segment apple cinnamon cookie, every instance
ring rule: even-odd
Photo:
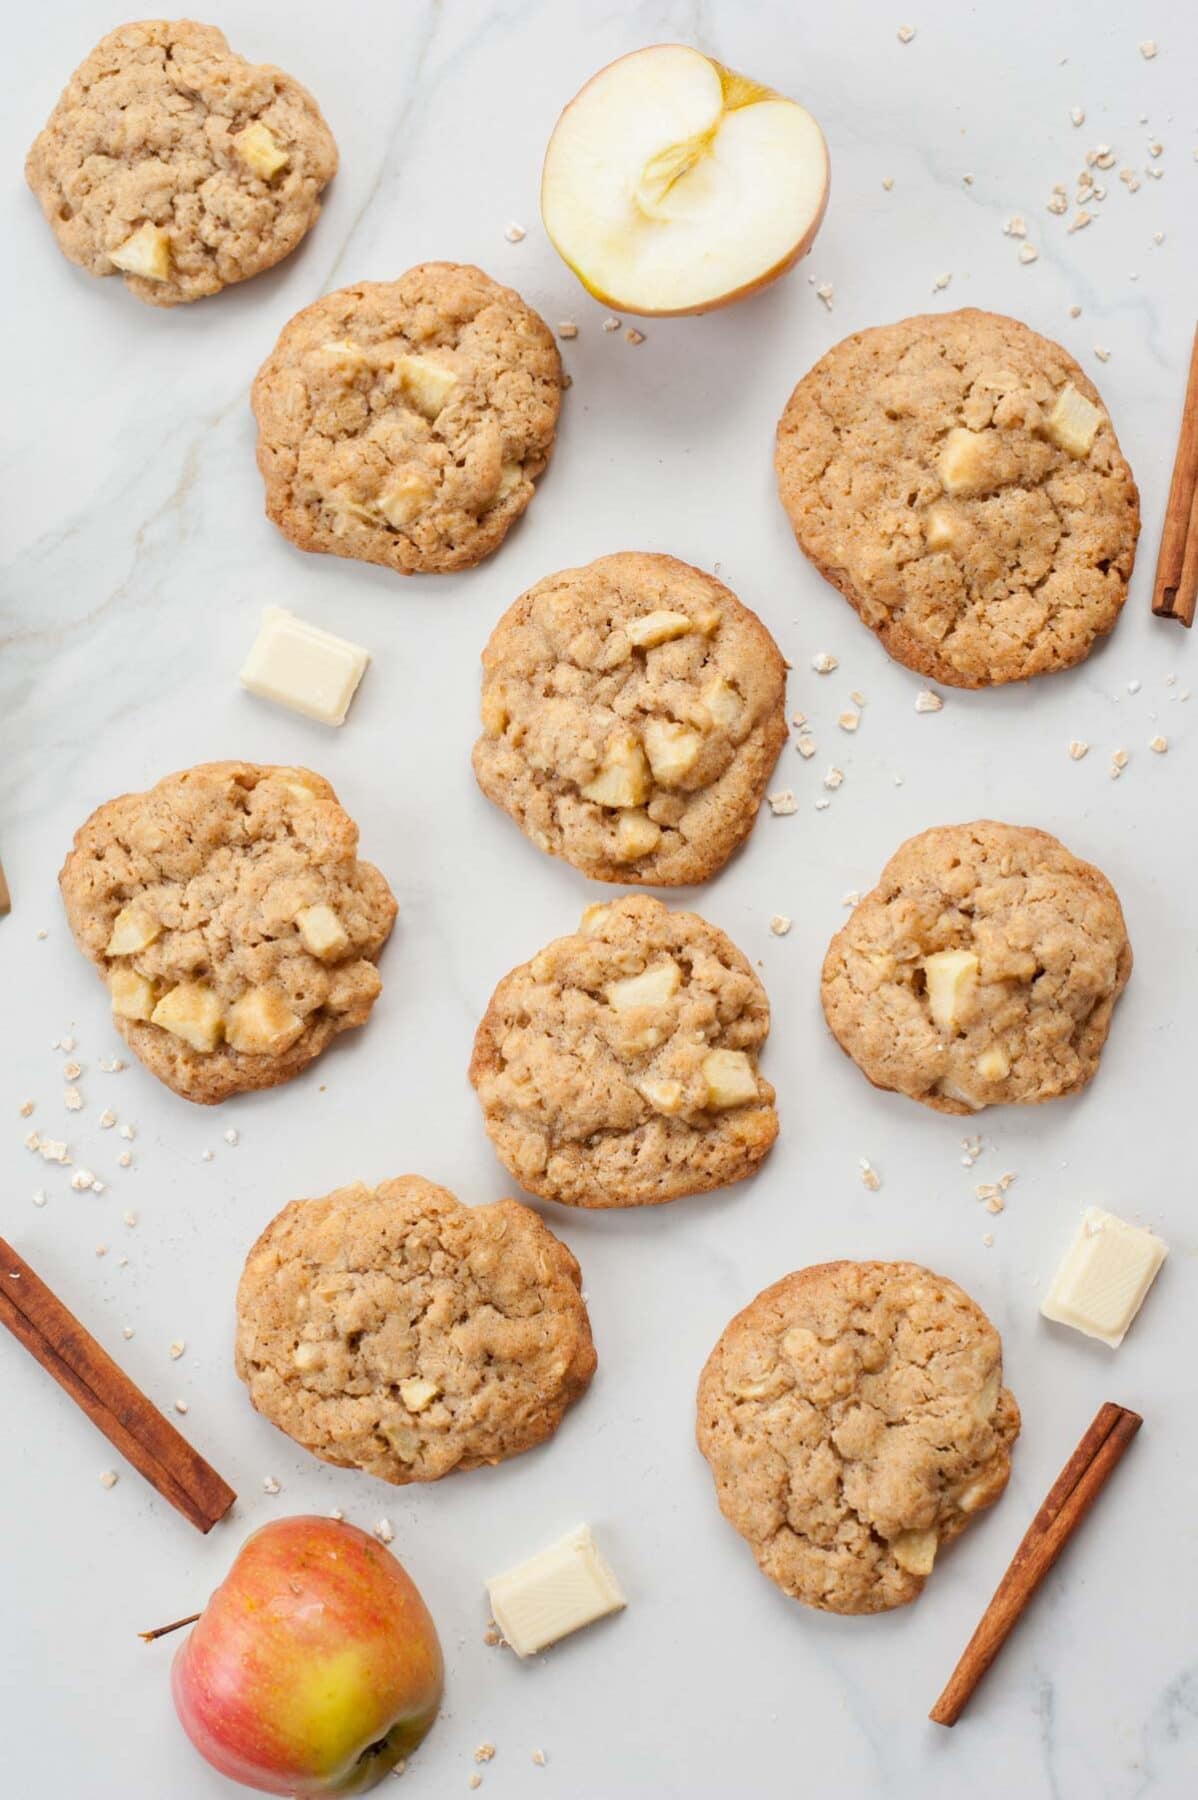
[[[1131,973],[1132,953],[1118,897],[1106,878],[1042,830],[983,821],[927,831],[903,844],[831,943],[823,966],[821,996],[828,1024],[843,1049],[876,1086],[904,1094],[945,1113],[967,1114],[997,1103],[1037,1103],[1080,1091],[1096,1074],[1116,1003]]]
[[[300,548],[383,564],[402,574],[471,568],[496,549],[529,503],[553,447],[562,387],[561,363],[551,331],[521,297],[472,266],[429,262],[390,282],[361,283],[326,296],[293,317],[255,379],[251,398],[259,429],[257,456],[270,519]]]
[[[497,1156],[522,1187],[544,1198],[587,1208],[652,1205],[736,1182],[755,1171],[778,1135],[773,1089],[757,1068],[770,1023],[768,998],[747,960],[723,933],[693,913],[671,912],[657,899],[631,896],[586,909],[579,932],[556,940],[500,982],[476,1035],[470,1073]]]
[[[598,880],[670,886],[702,882],[721,868],[751,830],[785,736],[785,665],[775,642],[759,619],[718,580],[667,555],[624,552],[545,578],[522,596],[501,619],[483,655],[482,732],[472,758],[479,786],[542,849]]]
[[[202,765],[166,778],[146,793],[127,795],[101,806],[79,830],[59,880],[75,941],[100,972],[109,989],[115,1025],[137,1057],[165,1084],[189,1100],[208,1103],[289,1080],[313,1061],[341,1031],[365,1023],[382,986],[375,963],[395,921],[396,902],[380,871],[357,858],[358,831],[326,780],[306,769],[226,762]]]
[[[159,307],[192,301],[269,269],[290,253],[317,220],[322,192],[337,170],[337,147],[314,99],[300,84],[274,66],[251,64],[231,50],[221,30],[191,21],[150,20],[125,25],[107,35],[75,72],[27,157],[26,177],[65,256],[95,276],[121,274],[134,297]]]
[[[697,1440],[712,1470],[721,1512],[750,1545],[760,1567],[784,1592],[817,1609],[843,1614],[877,1613],[909,1602],[920,1594],[939,1550],[1000,1496],[1008,1480],[1010,1449],[1021,1427],[1018,1405],[1002,1384],[1001,1340],[985,1314],[956,1284],[915,1264],[841,1261],[802,1269],[763,1291],[726,1328],[703,1370],[698,1391]]]
[[[971,689],[1074,666],[1114,627],[1125,599],[1139,532],[1139,495],[1099,393],[1067,351],[1012,318],[971,309],[950,314],[925,315],[855,334],[832,349],[795,388],[778,427],[776,460],[780,495],[803,552],[842,593],[895,659],[928,678]]]
[[[236,1367],[256,1410],[318,1458],[399,1484],[435,1480],[453,1471],[494,1464],[534,1447],[555,1433],[566,1410],[588,1387],[597,1363],[576,1259],[530,1208],[510,1199],[472,1208],[419,1176],[406,1175],[371,1189],[358,1183],[320,1199],[293,1201],[270,1223],[249,1254],[237,1293]]]

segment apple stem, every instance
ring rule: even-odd
[[[138,1633],[143,1642],[150,1643],[177,1630],[194,1623],[200,1618],[201,1613],[196,1613],[150,1630]]]

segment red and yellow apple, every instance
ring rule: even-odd
[[[178,1716],[193,1744],[214,1768],[242,1784],[270,1793],[299,1796],[354,1795],[371,1788],[424,1739],[437,1714],[443,1688],[443,1663],[435,1626],[418,1590],[395,1557],[362,1530],[332,1518],[300,1516],[275,1521],[251,1535],[175,1657],[171,1686]]]
[[[541,211],[549,238],[594,297],[622,312],[659,316],[702,312],[746,296],[782,275],[810,248],[826,209],[829,179],[828,150],[817,122],[803,107],[682,44],[651,46],[620,58],[593,77],[562,113],[549,142],[542,175]]]

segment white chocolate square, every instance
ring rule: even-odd
[[[1122,1342],[1168,1252],[1168,1246],[1151,1231],[1130,1224],[1108,1211],[1087,1207],[1076,1235],[1056,1273],[1041,1307],[1042,1315],[1116,1347]]]
[[[281,607],[269,606],[264,609],[261,629],[240,673],[240,681],[247,690],[325,724],[339,727],[344,721],[352,699],[370,659],[368,650],[303,621]]]
[[[575,1631],[627,1605],[616,1578],[596,1547],[589,1526],[583,1525],[520,1565],[486,1583],[493,1617],[504,1638],[521,1658],[530,1656]]]

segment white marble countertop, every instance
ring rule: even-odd
[[[217,1800],[231,1791],[188,1748],[169,1708],[166,1644],[147,1650],[136,1631],[201,1605],[248,1529],[282,1513],[339,1506],[366,1527],[385,1515],[441,1626],[449,1667],[445,1716],[403,1779],[414,1794],[464,1794],[479,1741],[495,1743],[483,1796],[708,1796],[806,1793],[1081,1800],[1192,1793],[1198,1780],[1198,1663],[1195,1659],[1194,1204],[1191,1141],[1198,1048],[1195,915],[1198,644],[1148,611],[1198,288],[1195,31],[1190,0],[1093,0],[1085,7],[833,4],[356,0],[275,8],[225,0],[217,19],[243,54],[280,63],[313,87],[340,141],[343,167],[308,243],[276,272],[195,306],[157,313],[66,265],[21,182],[21,158],[73,65],[118,18],[106,0],[63,0],[10,17],[2,60],[5,584],[0,606],[0,845],[15,905],[0,927],[5,1044],[0,1225],[158,1401],[188,1400],[187,1430],[243,1494],[233,1520],[202,1541],[128,1470],[111,1492],[97,1482],[113,1454],[26,1357],[0,1341],[4,1555],[0,1658],[6,1792],[51,1800]],[[601,1367],[552,1446],[498,1469],[404,1491],[319,1466],[251,1412],[230,1365],[233,1288],[248,1243],[287,1198],[414,1168],[479,1201],[507,1191],[464,1076],[473,1028],[497,976],[574,922],[595,887],[539,854],[475,792],[469,768],[480,648],[500,610],[541,574],[617,548],[659,548],[715,569],[765,618],[794,664],[789,700],[812,717],[819,757],[781,764],[800,811],[761,821],[747,851],[694,901],[761,963],[776,1015],[766,1066],[779,1091],[783,1139],[756,1183],[638,1215],[542,1210],[583,1261]],[[894,664],[798,554],[773,490],[772,428],[793,382],[848,330],[962,303],[1011,312],[1067,344],[1099,382],[1143,491],[1144,532],[1130,600],[1113,640],[1074,673],[913,712],[918,680]],[[998,1323],[1024,1424],[1008,1496],[946,1556],[917,1606],[874,1620],[823,1618],[781,1597],[719,1514],[691,1433],[697,1370],[731,1313],[785,1270],[837,1255],[916,1258],[958,1278]],[[101,986],[68,941],[54,880],[74,829],[98,802],[192,762],[226,756],[309,762],[332,778],[403,903],[375,1018],[292,1086],[208,1111],[177,1100],[140,1069],[100,1072],[115,1043]],[[289,316],[327,288],[436,257],[478,261],[554,321],[578,320],[559,448],[526,521],[471,575],[414,580],[293,550],[264,520],[248,402],[250,378]],[[901,838],[928,825],[987,815],[1045,826],[1106,869],[1124,900],[1138,963],[1096,1082],[1078,1100],[983,1117],[984,1156],[963,1168],[960,1123],[871,1090],[825,1035],[815,991],[825,942]],[[806,101],[825,126],[833,163],[832,205],[810,260],[760,298],[709,318],[652,324],[632,348],[553,255],[536,216],[540,158],[557,111],[595,69],[639,43],[682,38]],[[1102,1399],[1138,1407],[1147,1422],[1130,1456],[954,1733],[925,1716],[1041,1496]],[[528,1666],[484,1645],[484,1578],[586,1517],[628,1586],[629,1611]],[[1042,1322],[1037,1303],[1083,1204],[1097,1200],[1162,1230],[1174,1253],[1119,1353]],[[346,728],[334,734],[248,698],[234,677],[268,601],[364,642],[376,655]],[[1101,142],[1142,179],[1133,193],[1110,170],[1095,224],[1071,235],[1044,203]],[[29,1123],[64,1137],[109,1185],[86,1196],[21,1147]],[[64,1113],[61,1034],[75,1034],[85,1111]],[[130,1170],[96,1120],[105,1105],[137,1125]],[[999,1218],[974,1199],[975,1183],[1018,1172]],[[855,738],[834,723],[853,688],[868,702]],[[846,774],[826,811],[814,810],[830,763]],[[1035,263],[1002,227],[1022,213]],[[819,649],[840,657],[835,675],[811,673]],[[880,1192],[862,1187],[861,1156],[882,1173]],[[769,936],[773,912],[795,916],[789,937]]]

